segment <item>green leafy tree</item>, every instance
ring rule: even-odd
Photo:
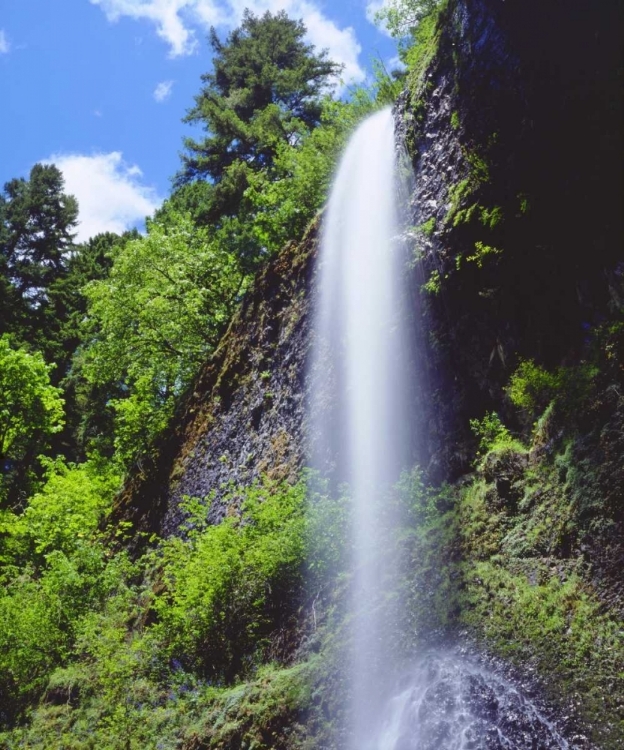
[[[286,143],[279,144],[272,168],[250,175],[248,188],[245,194],[245,212],[239,220],[239,224],[245,223],[247,234],[242,231],[232,232],[236,238],[244,238],[250,247],[260,248],[269,253],[277,251],[290,239],[301,237],[309,223],[325,202],[338,158],[349,136],[359,121],[378,107],[374,91],[357,89],[348,103],[327,98],[324,102],[320,126],[305,135],[296,149]]]
[[[316,54],[313,47],[303,41],[306,30],[302,22],[289,19],[284,12],[257,17],[247,10],[241,25],[222,43],[213,28],[210,38],[213,55],[213,71],[202,76],[204,85],[185,121],[203,127],[209,135],[200,141],[189,138],[185,141],[187,152],[183,157],[183,166],[178,178],[179,185],[199,179],[207,179],[213,183],[207,197],[207,215],[211,220],[236,213],[248,181],[248,173],[271,166],[281,143],[296,144],[304,133],[319,125],[322,108],[321,100],[331,81],[341,70],[340,66],[328,60],[326,51]]]
[[[44,555],[58,549],[68,555],[73,554],[79,546],[96,533],[98,525],[105,513],[110,510],[114,494],[119,488],[120,478],[112,463],[93,458],[79,465],[65,463],[61,460],[49,461],[46,480],[41,490],[31,497],[27,507],[21,517],[20,534],[30,544],[35,554]]]
[[[120,395],[117,388],[104,388],[88,382],[81,371],[81,358],[76,355],[85,334],[85,320],[87,316],[87,299],[84,293],[85,286],[91,281],[106,279],[112,265],[112,253],[114,248],[140,236],[135,228],[121,235],[108,232],[99,234],[76,246],[69,257],[66,275],[53,284],[49,293],[51,303],[56,311],[54,332],[59,343],[55,359],[63,376],[60,382],[66,402],[66,425],[64,430],[55,437],[54,444],[55,450],[70,460],[85,460],[90,437],[101,435],[97,449],[104,455],[110,455],[109,439],[112,434],[112,423],[106,405],[110,399]]]
[[[61,430],[64,422],[63,403],[59,389],[51,385],[49,375],[51,367],[47,365],[40,353],[29,354],[26,350],[11,348],[8,336],[4,335],[0,337],[0,460],[2,472],[0,483],[0,497],[6,500],[11,490],[21,486],[26,479],[33,460],[46,446],[51,435]]]
[[[441,4],[442,0],[390,0],[376,13],[376,20],[380,23],[385,25],[391,35],[396,38],[403,38],[413,35],[416,29],[422,20],[433,13]]]
[[[146,237],[130,241],[113,249],[111,274],[105,279],[90,283],[85,290],[89,303],[90,337],[80,357],[83,374],[92,385],[118,392],[122,397],[112,399],[109,404],[116,412],[117,446],[120,458],[126,462],[146,447],[150,441],[167,423],[177,397],[189,384],[200,364],[215,345],[243,290],[245,278],[239,271],[236,259],[226,247],[210,238],[207,229],[196,229],[189,217],[172,214],[168,226],[151,221]]]

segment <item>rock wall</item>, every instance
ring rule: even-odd
[[[179,502],[185,497],[206,499],[210,522],[217,522],[230,510],[222,501],[228,484],[243,485],[264,474],[276,479],[295,478],[302,462],[303,444],[305,363],[309,347],[308,324],[310,297],[308,293],[317,246],[318,221],[313,223],[301,243],[291,243],[260,272],[214,354],[202,369],[192,391],[182,403],[174,420],[174,429],[161,440],[135,470],[116,503],[114,518],[132,521],[136,531],[169,535],[176,532],[183,518]]]
[[[448,3],[400,102],[397,119],[412,160],[415,177],[410,203],[414,256],[421,265],[422,277],[415,276],[415,285],[424,284],[424,340],[427,352],[424,376],[430,392],[425,404],[430,472],[436,479],[454,478],[467,470],[475,447],[468,430],[469,420],[495,408],[513,423],[515,417],[501,391],[521,358],[531,358],[549,367],[580,358],[589,328],[603,321],[621,301],[622,190],[622,57],[620,35],[623,5],[616,0],[598,4],[583,0],[547,3],[494,0],[456,0]]]
[[[415,175],[408,208],[414,258],[411,314],[423,318],[420,352],[414,363],[415,379],[420,385],[413,415],[422,441],[413,452],[435,480],[454,479],[469,469],[475,447],[468,420],[495,408],[513,424],[516,418],[502,391],[520,358],[533,358],[549,367],[579,356],[589,327],[604,318],[610,306],[624,299],[618,263],[622,239],[621,200],[622,63],[618,32],[623,5],[617,0],[540,3],[534,0],[450,0],[397,106],[397,129],[408,150]],[[115,516],[135,521],[140,530],[172,533],[180,522],[179,501],[184,495],[202,498],[216,492],[209,511],[214,522],[226,512],[220,500],[223,482],[247,482],[265,471],[275,476],[293,476],[301,464],[310,288],[318,221],[300,245],[291,244],[261,272],[219,347],[176,415],[174,430],[137,469],[118,501]]]

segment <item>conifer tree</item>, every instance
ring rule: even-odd
[[[204,86],[184,121],[202,125],[207,134],[202,141],[186,138],[182,169],[177,178],[178,186],[200,179],[207,179],[214,185],[208,197],[207,221],[213,222],[222,216],[233,216],[237,211],[247,183],[248,170],[256,171],[271,167],[281,142],[294,143],[320,123],[322,96],[329,88],[332,78],[340,73],[341,67],[328,59],[326,51],[315,53],[314,47],[304,42],[306,30],[302,22],[291,19],[283,12],[258,17],[246,10],[241,26],[230,34],[225,43],[220,40],[215,30],[211,30],[210,43],[214,54],[212,71],[202,76]]]

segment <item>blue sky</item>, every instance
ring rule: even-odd
[[[257,12],[284,10],[307,23],[309,40],[320,48],[328,48],[332,57],[345,64],[345,80],[362,83],[370,73],[371,61],[376,55],[387,61],[396,55],[396,45],[368,20],[382,0],[0,0],[0,100],[2,104],[2,138],[0,142],[0,185],[14,177],[26,176],[37,161],[55,161],[64,173],[68,190],[76,195],[81,206],[79,240],[103,230],[119,231],[139,224],[169,192],[171,176],[177,171],[183,137],[194,132],[180,121],[200,87],[200,75],[211,67],[206,32],[214,24],[223,36],[237,25],[246,6]]]

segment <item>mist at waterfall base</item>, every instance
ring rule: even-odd
[[[400,511],[390,499],[389,489],[413,463],[418,419],[414,385],[419,336],[407,287],[408,255],[400,231],[401,188],[397,158],[403,153],[396,143],[393,113],[388,107],[363,122],[351,138],[338,169],[325,216],[317,276],[317,297],[314,321],[310,408],[312,464],[320,473],[348,484],[351,501],[351,586],[348,618],[349,665],[344,750],[565,750],[568,745],[532,703],[508,683],[450,649],[407,656],[405,645],[409,640],[401,605],[400,585],[410,564],[399,557],[396,541],[400,536]]]

